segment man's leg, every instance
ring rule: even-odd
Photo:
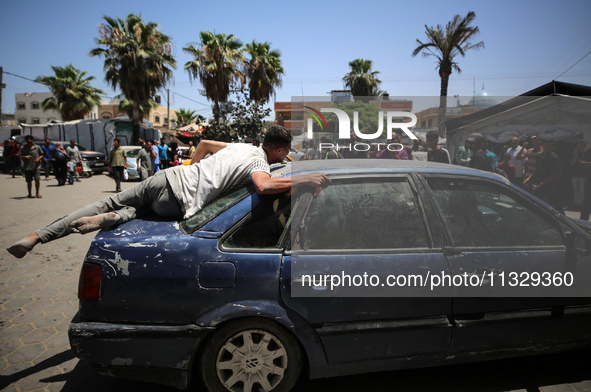
[[[115,182],[116,186],[116,191],[120,191],[121,189],[121,179],[122,175],[123,167],[119,166],[112,166],[112,169]]]

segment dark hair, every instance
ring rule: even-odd
[[[433,130],[429,131],[428,131],[426,135],[426,139],[439,139],[439,135],[437,131]]]
[[[293,138],[290,131],[283,127],[276,125],[272,125],[267,131],[264,137],[263,146],[271,148],[284,148],[289,146]]]
[[[26,135],[25,138],[26,141],[30,140],[34,140],[34,137],[31,135]]]
[[[120,139],[119,138],[115,138],[114,141],[115,142],[116,142],[120,143]]]

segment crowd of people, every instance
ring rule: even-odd
[[[490,171],[507,177],[511,183],[535,195],[563,213],[566,206],[580,211],[580,219],[588,220],[591,213],[591,150],[586,150],[586,141],[579,141],[570,155],[563,153],[559,156],[556,152],[556,143],[549,139],[542,139],[535,135],[522,143],[518,137],[513,137],[508,144],[501,147],[497,155],[489,149],[487,140],[481,133],[474,133],[467,138],[464,145],[458,149],[454,163],[486,171]]]
[[[53,144],[49,138],[46,138],[41,146],[34,144],[34,137],[29,135],[24,138],[25,143],[22,145],[16,140],[5,140],[3,146],[4,172],[11,174],[13,179],[18,175],[25,177],[28,191],[28,198],[42,198],[40,191],[41,170],[44,171],[45,179],[49,180],[52,171],[59,186],[79,182],[79,168],[82,168],[83,162],[80,152],[76,144],[75,140],[71,140],[69,145],[65,148],[61,142]],[[33,196],[32,190],[33,182],[35,185],[36,195]]]

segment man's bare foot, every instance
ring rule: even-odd
[[[42,198],[42,195],[38,193],[37,193],[36,197],[38,198]]]
[[[73,232],[84,234],[94,231],[102,229],[107,228],[115,224],[121,218],[115,213],[109,212],[111,213],[105,213],[94,216],[88,217],[83,217],[78,219],[71,223],[71,228]]]
[[[17,242],[8,247],[7,250],[9,253],[18,258],[21,258],[25,256],[27,252],[29,252],[33,249],[36,244],[40,242],[39,236],[35,233],[31,233],[31,234]]]

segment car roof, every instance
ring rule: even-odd
[[[341,175],[378,174],[405,174],[412,173],[435,174],[462,175],[473,176],[498,180],[509,183],[508,180],[499,175],[492,173],[457,165],[438,163],[425,161],[413,160],[371,159],[331,159],[327,160],[318,160],[296,161],[272,166],[272,177],[303,174],[314,172],[320,172],[330,176]]]

